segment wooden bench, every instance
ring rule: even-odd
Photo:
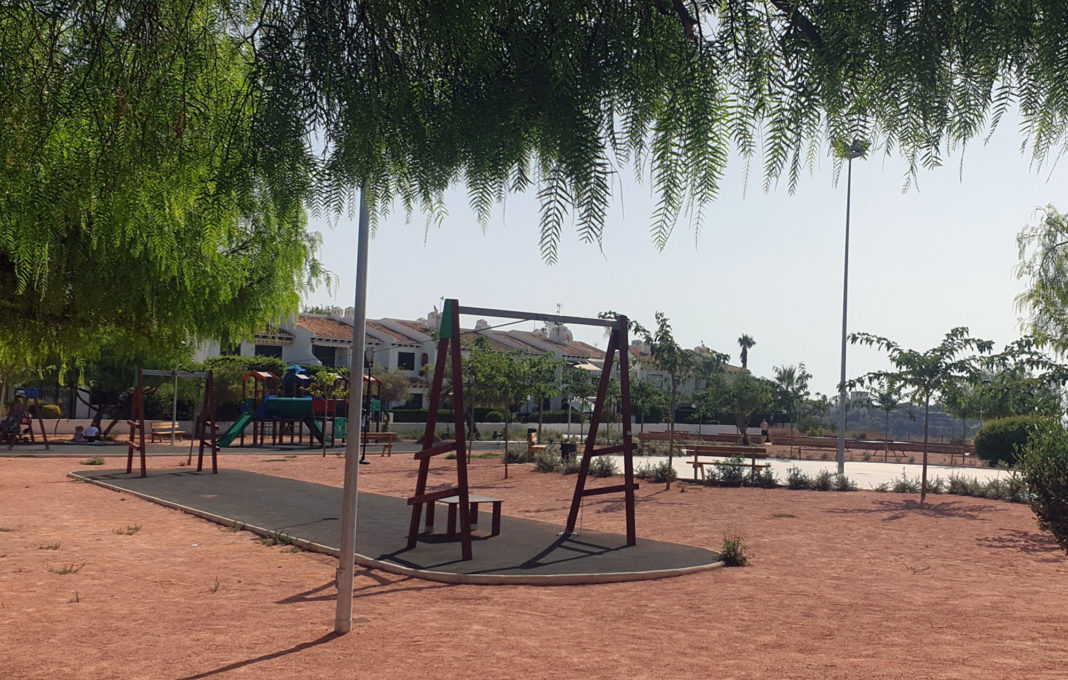
[[[176,422],[154,422],[151,427],[150,438],[151,442],[163,441],[164,438],[169,439],[173,432],[176,441],[182,441],[186,433],[177,429],[181,425]]]
[[[392,449],[394,443],[397,439],[397,433],[393,432],[362,432],[363,440],[367,446],[380,446],[380,457],[385,456],[391,457]]]
[[[548,444],[537,444],[537,437],[536,433],[529,433],[527,438],[528,444],[528,455],[531,459],[537,454],[547,452]]]
[[[476,494],[469,494],[468,498],[470,523],[473,531],[477,526],[478,518],[478,507],[480,503],[491,503],[492,507],[490,536],[500,535],[501,508],[504,500]],[[461,500],[457,494],[437,500],[448,506],[447,535],[451,537],[457,535],[458,509]],[[432,529],[434,521],[434,509],[435,503],[431,502],[427,504],[426,528]]]
[[[698,480],[698,470],[700,470],[700,479],[706,479],[705,465],[715,465],[717,461],[703,461],[702,458],[729,458],[736,457],[749,458],[753,474],[759,469],[769,468],[770,464],[757,464],[757,460],[767,459],[768,455],[764,446],[701,445],[682,447],[683,455],[693,456],[693,460],[690,464],[694,467],[694,480]]]

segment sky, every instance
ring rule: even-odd
[[[740,364],[737,338],[748,333],[757,343],[749,352],[749,370],[770,379],[776,366],[804,363],[813,377],[809,389],[827,394],[836,392],[841,360],[843,259],[847,185],[845,167],[835,185],[832,160],[827,152],[790,195],[785,180],[765,194],[757,157],[747,187],[743,160],[731,158],[718,198],[707,206],[699,239],[683,218],[664,250],[658,253],[649,232],[656,201],[648,180],[621,166],[613,184],[614,200],[601,246],[582,243],[572,229],[561,243],[559,263],[549,267],[539,257],[538,205],[534,193],[508,196],[483,230],[469,208],[464,187],[454,188],[445,198],[449,215],[441,226],[429,226],[421,213],[407,220],[401,211],[382,218],[369,249],[368,318],[422,318],[448,296],[465,305],[547,313],[588,316],[612,309],[652,328],[657,310],[668,315],[678,344],[689,348],[702,344],[730,355],[732,364]],[[987,144],[977,141],[946,159],[942,168],[920,171],[918,183],[905,191],[905,164],[880,152],[853,162],[849,266],[848,331],[876,333],[916,350],[934,347],[952,327],[967,326],[974,336],[995,341],[999,348],[1021,335],[1021,318],[1013,302],[1025,285],[1015,277],[1018,232],[1039,220],[1038,208],[1062,200],[1067,171],[1062,167],[1035,169],[1012,120],[1005,119]],[[305,295],[305,305],[353,306],[355,282],[356,221],[345,215],[336,221],[310,220],[309,228],[322,234],[321,260],[337,279],[332,291],[322,287]],[[847,378],[889,366],[882,352],[851,345],[847,353]],[[571,326],[576,338],[605,348],[604,329]],[[514,327],[533,330],[531,321]],[[461,319],[472,327],[476,318]]]

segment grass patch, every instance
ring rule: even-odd
[[[7,533],[16,531],[16,529],[8,527],[0,527],[0,533]]]
[[[114,529],[113,532],[114,534],[119,535],[131,536],[137,533],[142,529],[142,525],[139,524],[135,525],[130,525],[124,528],[118,529]]]
[[[80,599],[78,591],[75,591],[73,598],[72,597],[69,601],[68,599],[68,603],[80,603]]]
[[[59,550],[61,543],[52,543],[50,544],[45,544],[37,547],[40,550]]]
[[[65,575],[77,573],[85,566],[83,562],[82,564],[71,564],[56,568],[50,567],[48,572],[60,575]]]
[[[797,515],[790,513],[773,513],[770,518],[796,518]]]
[[[99,466],[103,465],[105,461],[102,457],[94,457],[81,461],[80,464],[88,466]]]
[[[293,545],[293,538],[283,532],[276,532],[266,537],[258,537],[254,539],[263,545],[269,547],[279,545]]]

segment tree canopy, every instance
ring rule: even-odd
[[[650,178],[658,203],[650,225],[655,243],[663,247],[681,214],[690,216],[696,231],[702,226],[701,206],[715,197],[732,149],[749,162],[760,148],[766,188],[785,177],[791,189],[821,150],[857,136],[908,159],[910,170],[938,165],[948,150],[995,126],[1010,105],[1019,105],[1025,134],[1040,162],[1063,141],[1068,104],[1062,72],[1068,33],[1068,10],[1057,0],[1024,3],[968,1],[770,0],[611,2],[477,0],[461,3],[348,0],[265,1],[255,41],[271,130],[321,129],[326,148],[317,205],[335,205],[355,183],[365,185],[373,202],[383,208],[394,198],[442,214],[442,192],[453,180],[466,182],[474,210],[485,219],[493,202],[510,190],[536,189],[541,202],[541,243],[544,259],[555,262],[560,236],[571,215],[582,239],[596,243],[603,237],[614,169],[629,162]]]
[[[547,263],[556,261],[563,229],[572,222],[585,242],[602,241],[616,167],[631,163],[650,180],[657,202],[650,226],[655,245],[663,246],[682,217],[700,234],[703,206],[715,197],[733,150],[749,165],[759,149],[766,189],[784,178],[792,189],[807,165],[843,139],[862,138],[907,159],[910,169],[938,165],[948,150],[993,128],[1011,105],[1020,108],[1024,137],[1040,163],[1065,142],[1068,88],[1061,73],[1068,44],[1068,9],[1058,0],[1023,3],[974,0],[765,0],[614,2],[471,0],[462,3],[350,0],[116,0],[108,2],[25,0],[5,9],[0,25],[0,293],[7,323],[1,340],[3,352],[70,352],[108,330],[127,343],[177,342],[179,336],[224,333],[295,308],[297,285],[315,269],[300,203],[335,214],[361,185],[373,209],[421,207],[441,217],[446,187],[462,181],[482,219],[507,191],[536,191],[541,203],[541,252]]]
[[[261,105],[254,93],[254,49],[243,36],[233,33],[232,7],[212,0],[119,1],[115,2],[22,2],[7,6],[0,17],[0,285],[0,353],[14,363],[37,365],[94,355],[105,344],[127,353],[171,351],[192,339],[247,335],[296,308],[303,282],[319,273],[314,256],[316,240],[306,232],[302,200],[310,184],[307,167],[290,156],[280,166],[274,149],[262,146],[256,123]],[[303,132],[294,134],[287,143],[304,149]]]

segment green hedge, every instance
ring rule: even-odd
[[[1016,464],[1017,452],[1022,451],[1032,433],[1041,426],[1048,425],[1051,421],[1049,417],[1025,415],[992,420],[985,423],[975,436],[974,443],[977,457],[994,466],[1004,463],[1011,466]]]

